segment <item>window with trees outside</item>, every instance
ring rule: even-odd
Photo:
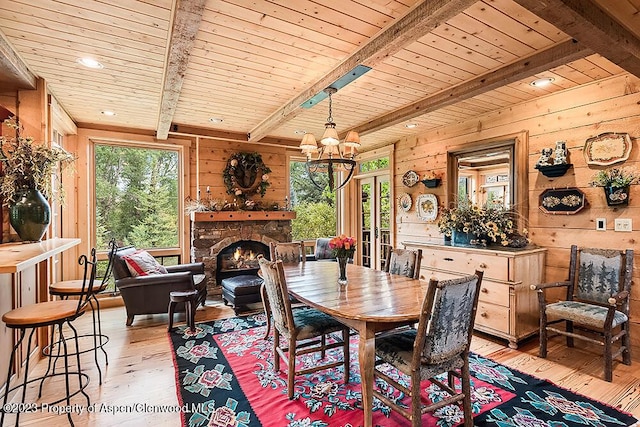
[[[179,248],[179,155],[177,151],[143,147],[128,147],[96,143],[95,148],[95,217],[96,246],[98,250],[107,251],[110,238],[115,238],[119,245],[135,245],[138,249]],[[158,259],[165,264],[175,264],[179,262],[179,255],[169,255]]]
[[[328,190],[328,176],[318,176],[316,181],[321,181],[324,177],[325,189],[320,189],[313,184],[307,173],[304,160],[297,160],[291,159],[289,166],[290,178],[290,201],[292,209],[296,212],[296,219],[292,221],[292,240],[315,240],[316,238],[334,236],[337,229],[337,216],[336,193]]]

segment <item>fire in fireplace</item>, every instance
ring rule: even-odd
[[[218,268],[216,272],[216,278],[218,283],[225,278],[243,274],[256,274],[259,269],[258,259],[258,255],[262,255],[269,259],[269,250],[268,246],[258,241],[246,240],[241,240],[230,245],[219,252],[217,256],[217,262]]]

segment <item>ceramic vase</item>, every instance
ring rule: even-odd
[[[18,191],[18,198],[16,202],[10,205],[9,209],[10,219],[10,224],[23,242],[36,242],[41,240],[45,233],[51,221],[51,212],[49,204],[40,191],[30,188],[26,188]]]

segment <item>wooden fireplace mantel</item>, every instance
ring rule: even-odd
[[[296,218],[296,212],[292,211],[212,211],[210,212],[197,212],[191,213],[191,221],[198,222],[234,221],[266,221],[291,220]]]

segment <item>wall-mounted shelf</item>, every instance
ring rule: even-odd
[[[421,182],[428,188],[435,188],[439,186],[441,182],[441,180],[440,178],[436,178],[434,179],[423,179]]]
[[[557,164],[559,165],[539,166],[535,166],[544,176],[549,177],[558,177],[562,176],[566,173],[568,169],[572,167],[572,164]]]

